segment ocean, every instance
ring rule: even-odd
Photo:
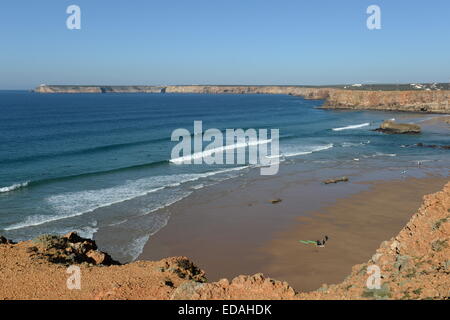
[[[254,169],[251,165],[181,165],[170,162],[171,152],[176,143],[171,141],[171,133],[178,128],[185,128],[192,132],[195,119],[203,121],[203,128],[234,129],[280,129],[281,166],[295,166],[318,169],[334,167],[395,168],[404,172],[418,168],[431,172],[448,171],[450,158],[446,149],[415,147],[416,143],[450,145],[450,131],[429,130],[419,135],[388,135],[373,131],[383,120],[392,119],[420,124],[439,115],[362,111],[338,111],[319,109],[323,101],[303,99],[299,97],[278,95],[121,94],[40,94],[24,91],[0,91],[0,234],[15,241],[30,239],[42,233],[63,233],[74,231],[85,237],[94,238],[98,229],[115,227],[129,236],[117,240],[107,251],[122,262],[136,259],[148,239],[168,223],[171,214],[161,210],[208,186],[240,176],[244,176]]]

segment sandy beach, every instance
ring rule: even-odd
[[[308,292],[297,292],[287,282],[269,278],[259,273],[252,275],[240,275],[232,279],[223,279],[216,282],[206,281],[204,271],[186,257],[165,258],[159,261],[139,261],[119,266],[107,254],[95,249],[95,241],[84,239],[73,233],[62,236],[42,236],[36,239],[15,244],[0,236],[0,254],[2,265],[0,276],[0,299],[172,299],[324,299],[448,299],[449,281],[448,271],[450,267],[448,246],[450,199],[450,183],[440,191],[424,197],[424,202],[395,237],[382,242],[368,261],[353,265],[344,280],[338,284],[323,284],[319,290]],[[369,195],[378,196],[375,202],[369,201],[375,207],[383,200],[393,199],[393,193],[386,197],[386,191],[393,191],[381,184],[375,187],[378,191],[361,193],[350,201],[342,200],[343,205],[337,205],[336,217],[320,219],[319,225],[330,227],[338,240],[340,228],[348,228],[348,221],[344,219],[338,223],[334,220],[339,217],[355,218],[356,213],[362,213],[357,198]],[[343,246],[327,245],[320,256],[315,253],[315,260],[306,263],[315,263],[321,273],[328,266],[342,265],[353,251],[351,242],[340,239]],[[367,269],[374,264],[379,265],[383,283],[379,289],[367,289]],[[79,269],[79,290],[69,289],[67,266],[75,261]],[[274,245],[275,251],[292,254],[291,240],[294,236],[284,233],[286,237]],[[373,234],[362,234],[368,223],[358,223],[356,235],[351,240],[374,238]],[[408,181],[419,187],[432,187],[438,180],[427,179],[419,181]],[[383,210],[374,221],[376,227],[390,211]],[[348,253],[341,256],[337,254],[344,246]],[[413,196],[410,192],[395,193],[400,196]],[[406,186],[402,182],[394,185],[398,187]],[[288,243],[286,248],[280,248],[284,243]],[[346,214],[354,208],[354,214]],[[294,257],[286,262],[294,263]],[[306,256],[312,252],[304,250]],[[336,254],[327,253],[332,249]]]
[[[145,309],[169,319],[286,318],[311,307],[313,313],[355,314],[354,306],[344,302],[353,300],[415,300],[450,300],[450,41],[450,1],[283,1],[139,1],[138,5],[111,1],[0,1],[0,20],[3,24],[0,87],[0,303],[16,309],[22,300],[101,300],[141,301]],[[100,307],[102,314],[128,305],[118,303]],[[336,300],[329,309],[310,300]],[[417,313],[410,302],[400,312]],[[43,301],[44,311],[54,311]]]
[[[399,232],[422,202],[423,195],[439,191],[448,180],[445,176],[431,175],[420,178],[397,178],[391,173],[392,180],[386,180],[390,173],[366,173],[361,176],[355,175],[354,182],[325,185],[320,182],[325,173],[308,173],[308,180],[302,173],[284,172],[278,178],[241,177],[207,188],[170,207],[171,218],[167,226],[150,238],[138,260],[158,260],[168,256],[187,255],[207,272],[206,276],[210,282],[224,278],[232,278],[240,274],[253,274],[260,271],[266,276],[288,282],[295,290],[308,291],[318,289],[322,283],[336,283],[342,281],[349,273],[354,264],[368,259],[381,242],[390,238]],[[302,244],[299,240],[321,240],[325,234],[331,237],[325,248]],[[280,203],[272,204],[271,199],[283,199]]]
[[[370,189],[340,200],[309,217],[300,217],[297,224],[285,231],[278,234],[264,249],[271,257],[265,267],[266,273],[275,278],[287,279],[292,286],[298,290],[305,291],[316,290],[322,283],[337,283],[342,281],[349,273],[353,265],[369,259],[382,242],[396,235],[410,219],[412,215],[422,202],[424,195],[440,190],[447,181],[442,178],[412,179],[404,181],[379,182],[371,184]],[[315,239],[323,234],[329,235],[330,239],[324,248],[299,244],[298,239]]]

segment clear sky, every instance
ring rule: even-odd
[[[450,0],[413,1],[409,0],[224,0],[135,0],[129,1],[97,0],[1,0],[0,5],[0,89],[29,89],[41,84],[210,84],[336,84],[345,83],[450,82]],[[67,30],[66,25],[66,8],[73,3],[81,7],[81,30]],[[368,30],[366,8],[373,3],[381,7],[382,30]]]

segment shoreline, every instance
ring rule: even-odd
[[[350,273],[352,266],[369,259],[382,242],[393,237],[405,226],[422,202],[424,196],[441,190],[448,180],[447,178],[425,178],[421,179],[411,178],[410,179],[371,183],[370,189],[362,191],[349,197],[340,199],[334,204],[314,213],[308,217],[299,217],[296,224],[278,235],[265,249],[274,258],[266,268],[268,274],[273,278],[287,280],[296,290],[306,292],[316,290],[323,284],[334,284],[342,282]],[[298,243],[299,238],[315,240],[323,234],[331,237],[323,249]]]
[[[170,218],[169,223],[148,240],[138,260],[157,260],[170,256],[187,256],[207,270],[206,278],[211,281],[217,281],[223,278],[232,278],[238,275],[260,272],[269,277],[286,281],[297,290],[308,291],[316,289],[323,283],[338,282],[350,272],[350,268],[357,262],[366,260],[382,241],[396,234],[405,224],[420,204],[424,195],[437,191],[448,181],[448,177],[428,175],[424,178],[388,178],[389,173],[374,172],[362,177],[352,177],[353,182],[345,184],[323,185],[314,172],[309,180],[302,175],[297,175],[287,171],[283,176],[275,179],[263,179],[249,176],[239,177],[209,187],[180,201],[169,208]],[[370,219],[381,219],[377,214],[375,202],[367,208],[360,198],[369,197],[373,194],[386,200],[386,207],[391,207],[398,211],[393,218],[384,216],[376,227],[382,230],[379,235],[369,239],[355,237],[360,246],[352,249],[345,259],[335,261],[337,273],[326,267],[317,272],[301,274],[297,270],[310,270],[321,258],[332,259],[346,255],[345,250],[338,245],[346,232],[355,233],[355,227],[350,224],[348,229],[335,228],[340,222],[330,223],[319,212],[338,212],[343,220],[349,218],[339,210],[343,203],[355,204],[354,209],[362,211],[369,210],[366,217],[361,220],[355,219],[355,223],[359,223],[372,233]],[[321,239],[326,233],[330,238],[330,245],[323,249],[310,248],[298,243],[300,239],[307,238],[311,240]],[[310,223],[314,232],[308,232],[301,227],[306,222]],[[397,203],[393,203],[392,195],[401,195],[402,200]],[[306,254],[307,258],[303,261],[297,259],[297,254]],[[269,202],[276,197],[283,201],[275,205]],[[335,253],[320,255],[334,249]],[[391,191],[379,191],[379,188]],[[326,230],[335,230],[332,234]]]
[[[280,167],[281,174],[274,177],[260,177],[255,169],[248,173],[196,191],[190,196],[162,210],[171,213],[168,225],[151,237],[138,261],[101,270],[87,266],[86,273],[100,276],[103,289],[111,285],[111,271],[118,282],[127,283],[129,277],[137,277],[137,282],[148,275],[140,269],[154,268],[149,273],[154,279],[147,279],[148,287],[141,286],[141,293],[124,292],[117,286],[120,297],[155,297],[164,298],[183,297],[183,281],[171,274],[167,275],[167,270],[179,270],[179,265],[191,265],[184,259],[166,257],[187,256],[206,270],[206,277],[213,282],[203,283],[203,276],[191,279],[189,275],[193,267],[183,271],[184,276],[191,281],[186,285],[224,286],[231,285],[226,278],[253,285],[268,280],[259,275],[250,277],[240,275],[261,272],[270,277],[289,282],[290,286],[274,282],[281,292],[279,297],[295,297],[295,291],[306,291],[317,290],[322,283],[340,283],[352,270],[352,266],[363,261],[367,261],[382,241],[393,237],[407,223],[422,201],[422,195],[438,191],[448,179],[448,166],[435,168],[417,166],[410,161],[399,166],[389,167],[387,158],[380,167],[370,167],[354,159],[347,165],[343,162],[311,170],[301,161]],[[7,242],[8,248],[20,251],[19,259],[33,259],[32,266],[38,268],[28,240],[15,246]],[[423,125],[431,125],[434,133],[448,130],[448,117],[440,117],[425,121]],[[104,291],[97,293],[98,279],[93,277],[88,287],[90,289],[72,297],[105,297]],[[297,241],[321,239],[325,234],[331,238],[325,248],[306,246]],[[322,180],[343,176],[350,176],[350,183],[323,185]],[[119,238],[117,233],[112,233],[96,243],[101,245],[115,237]],[[260,292],[260,298],[273,298],[266,288]],[[7,268],[13,276],[17,270],[8,260]],[[5,259],[16,259],[8,256],[8,250],[2,249]],[[45,274],[40,274],[40,282],[46,280]],[[105,235],[109,232],[100,228],[99,233]],[[64,268],[59,265],[58,270],[65,274]],[[12,288],[15,282],[8,282]]]
[[[14,244],[0,236],[0,252],[2,271],[0,275],[0,299],[6,300],[23,299],[86,299],[90,300],[145,299],[195,299],[256,299],[260,300],[275,299],[303,300],[326,299],[445,299],[450,289],[449,262],[450,247],[444,245],[449,239],[450,183],[447,183],[443,190],[424,197],[424,201],[420,208],[411,214],[407,223],[400,232],[389,240],[383,241],[372,257],[361,264],[354,265],[344,281],[335,285],[322,285],[318,290],[311,292],[296,292],[288,283],[267,278],[260,274],[249,276],[240,275],[232,280],[223,279],[217,282],[205,282],[205,273],[185,257],[166,258],[160,261],[138,261],[122,265],[90,263],[78,263],[82,276],[82,286],[80,290],[67,290],[67,264],[48,260],[53,256],[69,258],[68,249],[72,252],[83,241],[83,245],[92,243],[92,240],[80,239],[72,233],[62,237],[53,237],[50,242],[44,238],[26,241]],[[382,285],[380,289],[367,289],[366,284],[368,266],[375,263],[381,267]],[[79,258],[88,259],[106,257],[103,253],[96,251],[91,255],[78,252]],[[64,242],[65,249],[61,247],[60,241]]]
[[[447,84],[442,84],[442,88],[432,87],[416,90],[410,85],[406,84],[401,86],[402,90],[399,90],[400,86],[392,85],[376,85],[353,87],[352,85],[342,86],[239,86],[200,85],[136,86],[100,86],[54,85],[40,85],[33,92],[49,94],[56,93],[88,93],[92,94],[117,93],[189,93],[212,94],[281,94],[297,96],[313,100],[324,100],[323,108],[332,109],[372,110],[389,111],[400,111],[445,114],[450,114],[450,91]]]

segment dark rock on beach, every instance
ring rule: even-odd
[[[330,184],[342,182],[348,182],[349,180],[349,178],[347,177],[340,177],[342,178],[329,179],[322,182],[325,184]]]
[[[381,132],[389,134],[417,134],[421,133],[421,129],[420,126],[414,124],[396,123],[397,122],[390,120],[386,120],[388,121],[384,121],[381,125],[380,128],[374,130]]]
[[[2,236],[0,236],[0,244],[14,244],[14,242],[13,242],[10,240],[9,240]]]

